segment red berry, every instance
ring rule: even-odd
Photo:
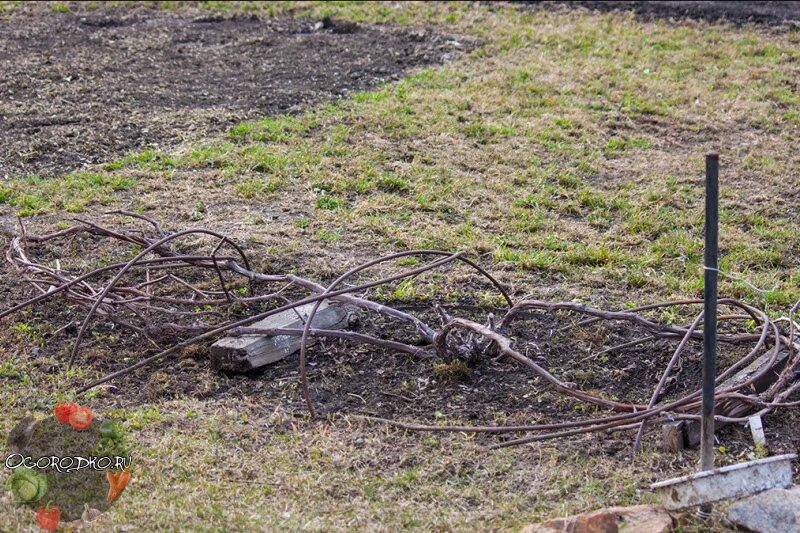
[[[78,409],[78,405],[72,402],[68,402],[66,403],[59,403],[55,405],[54,409],[54,413],[55,417],[59,423],[64,424],[69,423],[70,416]]]
[[[80,406],[76,406],[76,410],[69,416],[69,423],[73,429],[80,431],[90,428],[93,418],[93,412],[88,408]]]
[[[55,531],[58,527],[61,515],[59,508],[54,506],[49,506],[45,507],[40,507],[35,514],[38,525],[43,529],[49,531]]]

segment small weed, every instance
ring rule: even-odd
[[[206,212],[206,206],[204,202],[200,201],[195,203],[194,209],[191,216],[192,220],[197,221],[201,220],[205,218]]]
[[[386,192],[406,192],[410,190],[411,186],[408,180],[402,178],[391,174],[385,174],[379,179],[378,184],[379,189]]]
[[[612,138],[607,141],[605,148],[606,153],[620,152],[635,149],[646,149],[651,147],[651,143],[647,139],[641,138],[626,139],[618,138]]]
[[[566,261],[570,264],[574,265],[597,266],[606,265],[614,262],[618,260],[618,256],[610,249],[604,246],[585,246],[568,252],[566,256]]]
[[[239,124],[231,128],[228,133],[229,137],[234,140],[239,142],[250,141],[274,143],[287,141],[294,135],[306,133],[314,124],[295,117],[285,115],[275,118],[268,118],[255,121],[245,122]]]
[[[246,199],[251,199],[275,192],[283,185],[280,179],[265,179],[253,178],[236,185],[236,193]]]
[[[166,171],[174,169],[177,164],[176,160],[172,157],[166,154],[158,152],[152,149],[147,149],[141,152],[130,154],[119,160],[105,165],[104,168],[107,171],[114,171],[130,167],[150,171]]]
[[[317,208],[329,210],[334,210],[340,208],[343,204],[342,200],[335,196],[323,195],[316,198],[316,204]]]
[[[321,241],[330,243],[335,242],[339,240],[341,236],[339,232],[334,230],[319,229],[316,234],[317,239]]]
[[[58,13],[71,13],[70,7],[65,4],[61,2],[52,2],[49,7],[51,11]]]
[[[574,174],[570,172],[562,172],[557,177],[557,181],[559,185],[565,188],[570,189],[577,189],[581,183],[581,180]]]

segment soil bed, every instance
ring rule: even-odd
[[[745,2],[733,1],[576,1],[562,3],[573,7],[577,6],[604,11],[633,11],[643,19],[668,18],[689,18],[713,21],[723,19],[737,24],[754,23],[768,25],[800,25],[800,2],[792,1]]]
[[[329,20],[321,21],[239,15],[226,16],[145,9],[104,9],[71,13],[53,13],[46,6],[28,5],[17,8],[10,17],[0,20],[0,69],[5,73],[0,81],[0,176],[38,175],[47,176],[67,172],[91,164],[111,161],[129,152],[152,146],[162,148],[218,134],[242,120],[298,110],[395,79],[412,67],[441,62],[462,51],[463,43],[427,31],[360,25]]]

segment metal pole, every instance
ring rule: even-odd
[[[719,156],[715,153],[708,153],[705,158],[706,168],[705,236],[704,281],[704,316],[702,389],[703,393],[701,429],[701,469],[706,471],[714,468],[714,395],[716,375],[717,297],[718,259],[718,184]],[[699,516],[707,517],[711,515],[712,505],[705,505],[698,512]]]

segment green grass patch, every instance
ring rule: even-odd
[[[72,213],[80,213],[91,203],[107,204],[111,202],[114,192],[132,189],[138,182],[134,178],[94,172],[78,172],[59,178],[48,178],[30,177],[11,180],[0,185],[0,203],[16,207],[18,216],[31,216],[55,210],[62,210]]]

